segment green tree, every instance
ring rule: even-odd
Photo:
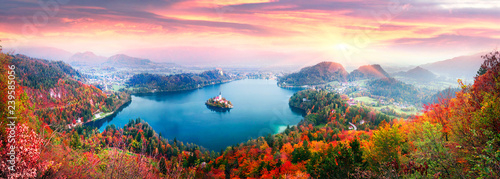
[[[322,153],[318,152],[313,154],[311,158],[306,165],[307,172],[314,178],[349,178],[350,174],[354,173],[356,168],[363,166],[362,152],[360,149],[360,144],[357,138],[348,144],[341,143],[335,147],[329,147],[326,153]]]
[[[77,132],[74,132],[71,138],[70,145],[73,149],[81,149],[82,143],[80,137]]]
[[[292,155],[292,159],[291,161],[292,163],[296,163],[308,160],[311,156],[311,152],[309,150],[307,146],[307,141],[304,141],[303,146],[301,147],[295,148],[291,155]]]
[[[449,150],[445,145],[444,136],[442,132],[442,126],[439,124],[432,124],[426,121],[425,123],[415,125],[415,127],[408,135],[408,140],[413,142],[412,143],[415,148],[409,155],[414,161],[420,164],[428,164],[429,168],[428,175],[422,177],[431,177],[437,173],[442,173],[444,174],[449,173],[450,166],[452,166],[454,162],[451,160],[451,156]]]
[[[395,161],[393,160],[399,161],[399,154],[403,152],[403,149],[407,149],[407,145],[404,141],[404,139],[399,128],[400,125],[395,125],[391,126],[388,124],[383,124],[378,131],[374,132],[372,139],[374,144],[371,155],[372,157],[372,164],[384,164],[388,162]]]
[[[164,157],[161,157],[159,164],[159,167],[160,173],[165,174],[166,174],[167,170],[166,161]]]

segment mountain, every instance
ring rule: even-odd
[[[154,67],[155,65],[156,64],[147,59],[143,59],[134,57],[132,57],[122,54],[118,54],[108,58],[103,64],[104,65],[106,65],[116,67],[144,67],[149,66]]]
[[[436,79],[437,75],[428,70],[419,66],[405,72],[400,72],[395,74],[395,75],[400,76],[411,78],[421,81],[426,81]]]
[[[311,54],[305,54],[297,52],[292,54],[270,51],[265,50],[259,51],[250,51],[233,48],[207,47],[185,46],[181,46],[177,47],[144,48],[137,48],[129,49],[119,52],[132,56],[146,58],[158,62],[169,62],[181,65],[194,66],[202,66],[217,67],[221,66],[228,67],[266,67],[277,64],[281,65],[298,64],[300,63],[296,59],[302,59]]]
[[[476,75],[478,70],[484,59],[481,58],[482,55],[487,54],[484,52],[479,53],[467,56],[461,56],[446,60],[427,64],[421,66],[421,67],[429,70],[435,73],[451,78],[461,78],[472,79]]]
[[[391,74],[396,73],[403,71],[407,71],[412,69],[416,67],[416,66],[411,65],[407,66],[390,65],[385,65],[384,63],[384,69],[387,73]]]
[[[296,86],[309,85],[314,85],[326,83],[333,81],[346,81],[348,73],[341,64],[333,62],[322,62],[313,66],[303,68],[298,72],[287,75],[279,79],[280,84]]]
[[[98,56],[91,52],[87,51],[87,52],[80,53],[80,52],[73,55],[67,60],[68,63],[73,66],[92,66],[101,64],[105,62],[106,61],[106,57],[100,56]]]
[[[72,54],[69,52],[61,49],[50,47],[42,47],[34,46],[32,47],[20,47],[16,49],[6,49],[2,50],[5,52],[9,52],[11,50],[16,54],[23,54],[32,57],[43,59],[58,61],[66,61]]]
[[[389,78],[390,76],[380,65],[376,64],[372,65],[365,65],[360,67],[349,74],[348,77],[349,80],[352,81],[363,79],[372,79]]]

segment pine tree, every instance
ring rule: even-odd
[[[166,161],[164,157],[161,157],[159,165],[159,169],[162,174],[166,174],[167,171],[166,166]]]

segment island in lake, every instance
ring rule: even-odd
[[[232,103],[228,100],[222,97],[221,93],[220,91],[219,95],[213,98],[208,99],[206,103],[205,103],[209,109],[216,111],[219,111],[223,112],[228,111],[233,108],[233,107]]]

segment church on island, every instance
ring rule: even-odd
[[[225,109],[229,109],[233,108],[233,107],[232,103],[228,100],[222,97],[221,93],[220,91],[219,95],[213,98],[209,98],[211,99],[207,100],[206,105],[213,108]]]

